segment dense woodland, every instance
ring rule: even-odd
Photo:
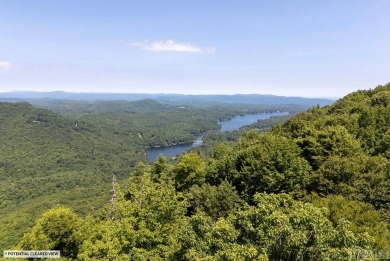
[[[161,104],[151,100],[133,101],[135,102],[118,101],[82,102],[44,99],[34,101],[34,105],[42,108],[34,107],[28,103],[0,103],[0,239],[0,249],[12,248],[33,225],[36,219],[45,211],[57,205],[69,206],[82,216],[90,214],[96,215],[110,198],[110,184],[113,174],[119,180],[127,179],[138,162],[147,162],[145,151],[149,147],[192,142],[198,134],[210,131],[215,132],[219,127],[216,121],[240,114],[288,109],[291,113],[304,107],[299,105],[293,106],[236,105],[222,106],[177,106]]]
[[[373,89],[354,92],[329,106],[312,108],[289,119],[265,133],[258,130],[262,127],[260,123],[242,134],[223,137],[209,133],[222,141],[210,148],[191,151],[174,160],[160,157],[150,165],[141,159],[128,174],[122,166],[123,157],[120,140],[100,135],[111,130],[103,126],[100,132],[94,133],[85,113],[79,115],[80,124],[45,110],[35,109],[27,104],[2,104],[1,111],[8,110],[7,124],[30,124],[28,128],[51,128],[49,132],[42,132],[46,139],[51,138],[48,133],[62,130],[64,138],[70,132],[78,135],[76,140],[66,140],[50,149],[54,150],[30,169],[36,169],[37,164],[44,170],[56,163],[60,168],[74,160],[78,163],[60,175],[65,180],[53,186],[67,186],[72,182],[88,182],[87,178],[109,185],[113,174],[124,180],[114,184],[113,192],[117,195],[113,204],[108,201],[104,207],[90,215],[82,215],[79,209],[67,207],[65,202],[47,211],[36,219],[34,226],[15,243],[15,249],[60,249],[64,258],[87,260],[349,260],[357,259],[376,260],[390,256],[390,104],[390,83]],[[2,187],[2,211],[9,208],[7,201],[15,190],[27,191],[24,199],[30,198],[29,182],[22,177],[35,177],[43,183],[52,181],[41,171],[25,174],[26,169],[16,169],[8,151],[2,150],[0,176],[6,186]],[[85,204],[84,213],[100,199],[84,197],[81,186],[75,186],[78,190],[69,190],[77,204]],[[11,140],[24,137],[32,149],[37,146],[36,140],[28,140],[27,133],[9,133],[1,129],[6,146],[16,150]],[[19,147],[20,161],[29,165],[28,151]],[[45,117],[60,117],[65,124],[52,126]],[[59,157],[64,146],[70,146],[74,152],[66,158]],[[12,116],[13,106],[25,107],[25,113]],[[102,155],[90,150],[108,144]],[[88,157],[95,157],[101,165],[88,165]],[[18,183],[9,181],[10,170],[19,178]],[[29,116],[35,110],[44,114],[38,119]],[[82,175],[90,167],[95,176]],[[9,220],[1,220],[2,224],[14,221],[9,214]],[[78,178],[67,180],[74,172]],[[123,128],[119,126],[118,133],[123,134]],[[57,193],[64,193],[62,187]],[[23,207],[24,201],[17,207]]]

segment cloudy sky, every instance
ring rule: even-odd
[[[0,0],[0,92],[19,90],[50,91],[152,93],[228,94],[241,93],[252,93],[310,97],[339,97],[358,89],[366,89],[390,82],[390,0],[330,0],[324,1],[302,0],[235,0],[158,1],[104,0],[83,1],[77,0]]]

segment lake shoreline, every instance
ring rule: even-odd
[[[218,124],[221,126],[219,130],[220,132],[233,131],[238,130],[242,127],[252,124],[260,120],[270,119],[271,117],[288,115],[290,112],[283,112],[278,111],[274,112],[268,112],[252,114],[241,115],[237,115],[228,120],[224,121],[218,121]],[[170,156],[175,157],[180,154],[190,149],[195,148],[203,144],[203,135],[198,135],[195,140],[191,142],[173,145],[164,146],[156,147],[150,147],[146,149],[146,155],[149,162],[152,162],[161,154],[165,156]]]

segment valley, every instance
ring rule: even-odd
[[[0,234],[4,240],[0,242],[2,247],[13,245],[31,226],[36,217],[48,209],[57,205],[64,205],[74,208],[80,215],[97,214],[99,210],[110,198],[110,180],[114,174],[120,181],[127,178],[139,162],[148,162],[146,151],[147,147],[158,147],[176,144],[189,144],[199,135],[217,131],[220,127],[217,122],[238,115],[286,109],[286,105],[259,105],[251,104],[209,105],[199,104],[195,106],[162,104],[152,100],[126,101],[104,101],[84,102],[68,100],[33,100],[36,107],[26,102],[8,103],[0,103],[1,136],[0,169],[1,190],[0,197]],[[289,106],[291,113],[308,108],[298,104]]]
[[[390,252],[389,211],[389,166],[390,83],[373,89],[354,92],[328,106],[313,106],[304,112],[290,111],[291,115],[283,115],[262,120],[233,131],[221,132],[218,121],[252,113],[285,111],[286,106],[260,107],[246,105],[206,107],[169,106],[148,100],[132,102],[109,101],[64,108],[61,113],[35,107],[27,103],[0,103],[2,144],[0,172],[1,182],[1,205],[0,214],[2,248],[43,249],[59,249],[65,258],[86,260],[109,259],[195,260],[201,258],[221,259],[239,256],[239,260],[266,259],[291,260],[303,255],[303,260],[347,260],[360,251],[366,251],[374,260]],[[203,134],[203,144],[172,159],[161,156],[149,163],[145,153],[148,146],[168,145],[194,139],[199,134]],[[170,130],[179,134],[167,139]],[[111,184],[114,175],[118,183]],[[115,196],[114,204],[109,202]]]

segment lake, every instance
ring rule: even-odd
[[[248,125],[255,123],[259,120],[263,120],[268,119],[274,116],[284,116],[290,114],[287,112],[274,112],[272,113],[251,114],[249,114],[241,116],[236,116],[229,120],[225,121],[219,122],[221,126],[221,132],[228,131],[232,131],[237,130],[242,127]]]
[[[148,148],[146,152],[147,152],[147,157],[150,162],[154,161],[157,157],[161,154],[165,156],[170,156],[175,157],[183,152],[201,145],[203,143],[202,140],[203,136],[198,136],[196,140],[191,144],[187,144],[175,145],[164,147],[160,147]]]
[[[288,115],[288,112],[273,112],[271,113],[249,114],[242,116],[236,116],[229,120],[218,122],[221,126],[221,132],[228,131],[232,131],[237,130],[241,127],[255,123],[259,120],[263,120],[268,119],[274,116],[281,116]],[[173,146],[162,147],[150,148],[146,150],[148,160],[151,162],[153,161],[161,154],[165,156],[170,156],[175,157],[183,152],[201,145],[203,136],[199,136],[192,144],[172,145]]]

